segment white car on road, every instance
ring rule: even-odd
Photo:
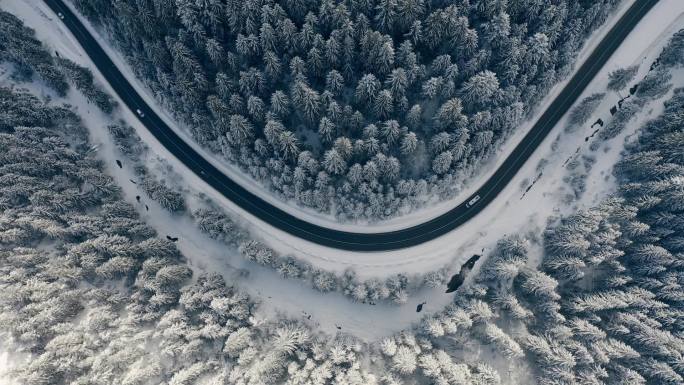
[[[471,207],[480,200],[480,196],[478,195],[477,195],[471,199],[466,205],[467,208],[469,208]]]

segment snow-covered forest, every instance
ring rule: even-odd
[[[682,384],[682,269],[681,180],[684,176],[681,130],[684,92],[677,90],[660,119],[648,123],[615,170],[622,184],[618,196],[550,226],[541,236],[546,252],[539,270],[527,266],[526,239],[515,237],[503,240],[484,262],[473,281],[459,292],[454,304],[410,330],[368,345],[342,333],[335,337],[324,336],[292,320],[265,321],[252,317],[253,302],[218,275],[195,275],[171,242],[157,238],[154,231],[139,220],[131,205],[120,200],[117,187],[101,171],[75,115],[66,108],[49,107],[26,92],[2,89],[1,100],[7,111],[2,123],[0,166],[3,172],[0,268],[2,345],[17,355],[15,378],[26,384],[195,384],[250,384],[273,383],[304,384],[391,384],[417,381],[450,384],[544,383],[548,384]]]
[[[195,141],[231,162],[281,198],[347,220],[389,218],[435,200],[453,196],[486,159],[490,159],[523,119],[528,116],[553,85],[568,74],[584,39],[604,21],[620,1],[614,0],[591,1],[559,0],[548,3],[536,0],[497,1],[481,0],[440,1],[436,0],[309,1],[305,0],[263,1],[123,1],[74,0],[72,4],[109,37],[159,101],[181,121],[187,124]]]
[[[612,173],[619,183],[613,195],[575,214],[549,218],[543,231],[505,236],[479,260],[446,308],[425,314],[421,321],[392,336],[363,341],[340,327],[333,335],[300,318],[260,313],[261,299],[247,295],[243,283],[196,264],[142,218],[107,171],[77,107],[62,103],[64,94],[79,92],[108,115],[117,109],[116,102],[94,80],[89,70],[67,59],[53,56],[15,16],[0,10],[0,384],[42,385],[81,384],[170,385],[193,384],[383,385],[416,384],[463,385],[527,384],[560,385],[684,384],[684,90],[670,87],[671,74],[684,68],[684,30],[675,33],[635,92],[599,131],[593,143],[605,142],[619,133],[650,102],[668,95],[661,113],[644,123],[627,143]],[[221,239],[258,264],[281,269],[285,278],[302,265],[254,241],[218,208],[198,210],[148,168],[136,166],[136,176],[145,181],[140,188],[174,216],[190,215],[210,238]],[[123,122],[103,128],[129,160],[143,159],[147,148],[131,127]],[[341,289],[359,301],[376,300],[394,287],[392,278],[371,287],[362,281]],[[587,122],[605,94],[598,93],[581,100],[570,114],[568,132]],[[619,92],[634,83],[636,70],[628,67],[611,72],[607,89]],[[310,278],[321,292],[346,281],[314,274]],[[404,28],[397,21],[385,33],[393,36]],[[288,124],[300,119],[294,111],[288,118]],[[381,29],[378,17],[367,22]],[[474,7],[472,12],[486,12],[487,7]],[[290,2],[306,9],[308,2]],[[432,277],[441,286],[445,277]],[[524,3],[510,0],[507,7]]]
[[[123,156],[134,164],[134,181],[148,197],[170,212],[189,216],[199,230],[211,238],[220,241],[250,262],[276,270],[281,278],[307,282],[309,287],[321,292],[338,291],[354,301],[361,303],[374,304],[381,302],[404,304],[411,293],[425,286],[436,287],[445,283],[445,268],[423,274],[397,274],[384,279],[359,279],[353,270],[337,273],[316,268],[310,264],[279,252],[259,241],[231,218],[231,214],[201,193],[195,200],[199,200],[191,205],[188,201],[190,197],[175,186],[156,175],[156,170],[150,170],[149,164],[158,160],[150,156],[148,147],[131,127],[123,120],[105,127],[112,141]],[[93,83],[92,74],[86,69],[64,58],[51,56],[33,36],[33,32],[21,26],[21,22],[11,14],[0,11],[0,26],[12,40],[8,42],[10,54],[6,59],[16,67],[14,77],[25,80],[34,72],[55,90],[58,95],[64,95],[71,83],[104,112],[110,113],[115,105],[101,89]],[[32,72],[32,62],[42,64]],[[138,204],[143,203],[140,196],[136,196]]]

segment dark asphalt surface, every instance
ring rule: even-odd
[[[56,13],[60,12],[63,16],[62,21],[76,38],[126,106],[134,112],[139,108],[145,115],[139,119],[156,138],[163,145],[198,176],[233,202],[256,217],[279,229],[305,240],[329,247],[352,251],[380,251],[404,248],[421,244],[443,235],[460,226],[476,215],[497,197],[560,119],[567,111],[600,69],[642,17],[656,4],[659,0],[637,0],[609,32],[524,138],[495,173],[484,184],[480,189],[455,208],[433,219],[412,227],[396,231],[379,233],[353,233],[326,228],[301,220],[270,204],[241,186],[222,173],[196,152],[168,127],[138,94],[79,20],[61,0],[43,0]],[[469,206],[467,202],[479,197],[476,203]]]

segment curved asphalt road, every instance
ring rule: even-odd
[[[433,239],[445,234],[466,222],[494,200],[574,102],[620,44],[644,15],[656,4],[658,0],[637,0],[609,32],[524,138],[495,173],[484,184],[480,189],[458,206],[434,219],[406,229],[381,233],[354,233],[330,229],[306,222],[273,206],[227,177],[196,152],[170,129],[144,101],[125,78],[79,20],[61,0],[43,0],[56,13],[62,13],[60,17],[125,104],[133,111],[139,109],[145,114],[140,120],[151,133],[172,153],[189,168],[206,182],[236,204],[253,215],[273,226],[300,238],[329,247],[353,251],[384,251],[414,246]]]

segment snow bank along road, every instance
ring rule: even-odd
[[[459,205],[439,216],[423,223],[405,229],[378,233],[357,233],[331,229],[304,221],[268,203],[225,175],[183,141],[143,100],[76,16],[61,0],[43,0],[54,11],[79,42],[102,74],[129,109],[135,113],[143,124],[157,140],[199,177],[234,203],[266,223],[305,240],[329,247],[352,251],[384,251],[414,246],[441,236],[458,227],[480,212],[483,208],[495,199],[574,102],[616,49],[646,13],[656,4],[659,0],[639,0],[633,4],[607,34],[518,145],[490,178],[474,193]]]

